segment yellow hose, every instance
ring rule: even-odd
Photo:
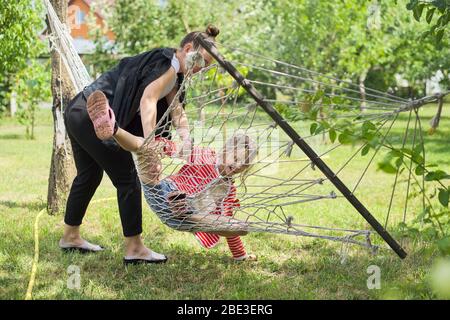
[[[36,274],[37,270],[37,266],[39,258],[39,235],[38,231],[39,223],[39,219],[44,212],[47,210],[45,209],[44,209],[40,211],[36,217],[34,225],[34,234],[35,244],[34,257],[32,267],[31,274],[25,298],[25,300],[31,300],[32,296],[32,291],[34,284]]]
[[[25,300],[31,300],[32,298],[32,292],[35,281],[37,271],[37,267],[39,260],[39,220],[43,213],[47,211],[44,209],[40,211],[36,217],[34,225],[34,232],[35,246],[33,262],[31,272],[30,278],[27,290],[25,297]],[[94,204],[97,203],[117,199],[114,197],[110,197],[112,198],[107,198],[95,200],[90,203]]]

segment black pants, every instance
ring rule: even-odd
[[[89,203],[102,179],[104,170],[116,188],[120,215],[124,236],[128,237],[137,235],[142,232],[142,213],[141,188],[131,154],[121,148],[113,141],[102,141],[97,138],[86,108],[86,99],[81,92],[74,98],[66,109],[64,115],[65,124],[72,146],[77,173],[72,185],[66,206],[65,223],[71,226],[80,226]],[[142,129],[140,119],[136,119],[129,130],[135,134],[142,135]]]

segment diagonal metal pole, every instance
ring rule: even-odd
[[[384,240],[400,258],[404,259],[407,254],[404,250],[355,196],[328,166],[303,139],[274,108],[269,102],[265,101],[264,97],[255,88],[235,67],[220,54],[216,48],[210,41],[206,40],[201,35],[196,38],[202,47],[237,81],[252,97],[256,102],[284,131],[322,172],[373,228]]]

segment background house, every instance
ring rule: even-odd
[[[96,26],[103,30],[105,38],[111,43],[114,42],[115,38],[114,34],[110,29],[106,27],[105,18],[102,7],[114,5],[114,0],[70,0],[68,7],[68,18],[67,20],[75,47],[80,55],[88,54],[93,52],[95,48],[95,45],[90,33],[92,28],[92,20],[88,21],[89,14],[94,17]]]

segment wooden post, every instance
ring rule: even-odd
[[[53,99],[52,111],[54,123],[54,128],[53,149],[49,177],[47,201],[47,209],[50,214],[56,214],[64,210],[68,194],[75,172],[72,156],[72,152],[71,145],[66,132],[63,119],[63,109],[69,102],[76,93],[73,88],[69,79],[68,74],[57,52],[54,49],[51,54],[52,68],[52,78],[51,82]],[[67,17],[67,10],[68,0],[49,0],[62,23],[66,23]]]

